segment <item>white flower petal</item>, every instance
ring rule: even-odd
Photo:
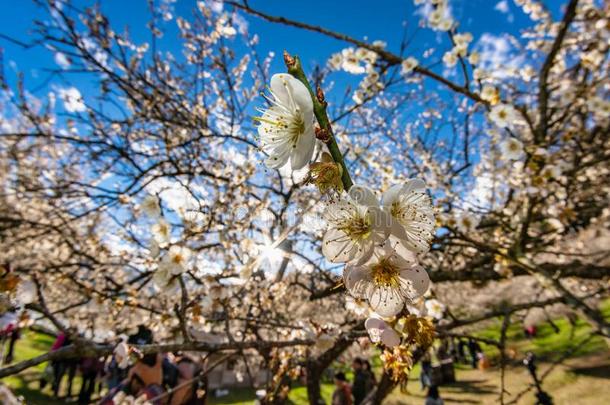
[[[327,259],[333,263],[340,263],[353,260],[358,255],[358,249],[353,242],[344,232],[334,228],[330,228],[325,234],[322,243],[322,252]]]
[[[271,92],[283,103],[287,105],[291,105],[290,92],[292,95],[292,99],[305,114],[313,111],[313,102],[310,94],[305,85],[297,79],[290,75],[285,73],[280,73],[272,76],[270,83]]]
[[[291,164],[292,170],[298,170],[304,167],[311,159],[313,155],[315,144],[315,140],[316,140],[313,128],[313,126],[308,126],[305,131],[299,138],[296,148],[292,153],[290,160],[291,160]]]
[[[383,317],[390,317],[399,313],[404,306],[404,300],[392,290],[379,288],[375,288],[370,291],[368,299],[371,307],[376,313]]]
[[[389,237],[387,243],[399,258],[404,261],[412,264],[417,262],[417,257],[413,251],[407,248],[404,242],[392,233]]]
[[[370,280],[370,273],[367,267],[361,266],[346,266],[343,275],[344,284],[349,293],[355,298],[366,298]]]
[[[421,179],[417,178],[415,179],[410,179],[405,183],[404,187],[405,188],[401,191],[406,194],[406,193],[415,192],[426,193],[426,183]]]
[[[386,328],[388,329],[383,330],[380,336],[380,341],[385,345],[390,348],[392,348],[399,345],[400,343],[400,338],[396,332],[392,329],[390,328]]]
[[[368,318],[365,322],[365,327],[367,330],[370,329],[383,329],[386,325],[384,321],[378,318],[372,317]]]
[[[410,281],[402,285],[408,284],[407,290],[410,299],[413,300],[425,294],[429,288],[430,282],[429,276],[425,269],[419,265],[413,265],[413,266],[400,272],[401,279]]]
[[[388,208],[388,211],[391,207],[392,203],[394,203],[402,192],[404,185],[400,184],[396,184],[392,186],[384,193],[383,192],[382,199],[383,206]]]
[[[379,203],[374,193],[369,187],[355,185],[350,188],[349,192],[349,196],[355,201],[360,204],[369,207],[378,207]]]

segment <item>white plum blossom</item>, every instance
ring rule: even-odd
[[[431,199],[426,192],[426,186],[424,181],[420,179],[410,179],[405,183],[392,186],[382,195],[383,208],[389,214],[391,227],[391,233],[399,240],[403,247],[415,253],[423,253],[428,252],[433,235],[435,220]]]
[[[266,97],[272,106],[264,110],[259,108],[262,116],[255,118],[261,123],[258,127],[262,150],[268,156],[265,162],[267,167],[276,169],[282,167],[289,161],[292,170],[297,170],[302,168],[311,160],[315,145],[313,103],[309,92],[303,83],[288,74],[276,74],[271,78],[270,89],[271,97]]]
[[[444,54],[442,59],[445,66],[450,67],[454,67],[456,64],[458,60],[457,54],[454,50],[450,50],[452,51],[449,51]]]
[[[152,218],[156,218],[160,216],[161,212],[158,197],[154,195],[147,195],[142,201],[140,208],[143,214],[147,216]]]
[[[67,112],[82,112],[86,110],[86,107],[82,98],[80,91],[74,87],[71,87],[58,90],[60,99],[63,101],[64,107]]]
[[[455,44],[454,51],[457,55],[459,55],[463,57],[467,55],[468,51],[468,46],[473,39],[472,34],[468,33],[464,33],[460,34],[456,34],[452,37]]]
[[[34,282],[30,280],[21,280],[17,286],[16,297],[19,303],[23,305],[29,304],[35,301],[37,297],[37,290],[36,286]]]
[[[456,34],[453,37],[454,43],[455,41],[456,46],[468,46],[473,39],[473,37],[471,33],[465,32],[466,33]]]
[[[427,315],[433,318],[438,320],[442,319],[444,313],[446,308],[444,304],[435,299],[430,299],[425,301],[425,306],[427,313]]]
[[[357,54],[353,48],[347,48],[342,50],[341,55],[341,69],[349,73],[354,74],[362,74],[366,72],[366,68],[360,64],[361,58],[359,58]]]
[[[368,318],[365,322],[365,328],[366,328],[370,338],[373,343],[383,343],[386,347],[392,348],[400,344],[400,337],[396,331],[389,325],[381,319],[377,318]]]
[[[343,59],[341,54],[340,53],[336,53],[332,55],[331,56],[328,61],[328,65],[331,70],[339,70],[341,67],[342,59]]]
[[[301,325],[301,329],[293,331],[291,335],[294,338],[302,338],[314,341],[314,348],[318,351],[323,352],[333,347],[336,341],[339,331],[332,325],[326,325],[323,327],[312,327],[312,325],[299,322]]]
[[[477,65],[480,61],[480,54],[477,52],[471,52],[469,56],[468,57],[468,62],[473,65]]]
[[[520,159],[523,155],[524,151],[523,149],[523,145],[518,139],[514,138],[508,138],[500,144],[500,149],[502,153],[503,157],[509,160],[516,160]]]
[[[161,246],[165,245],[165,244],[169,243],[171,235],[171,227],[168,222],[163,219],[161,219],[152,226],[151,230],[154,240]]]
[[[561,167],[558,165],[547,165],[542,169],[541,174],[542,176],[548,179],[559,179],[562,173]]]
[[[435,30],[446,31],[450,30],[453,27],[454,23],[450,10],[447,4],[447,0],[436,0],[429,2],[435,8],[430,8],[426,4],[423,8],[424,14],[426,14],[427,22],[430,27]],[[422,2],[415,2],[416,5],[420,4],[429,3],[422,0]],[[431,11],[425,11],[431,9]]]
[[[356,316],[361,317],[365,316],[370,313],[370,309],[367,304],[360,300],[354,298],[350,296],[346,296],[345,308]]]
[[[54,56],[54,60],[56,64],[60,66],[63,69],[67,69],[69,68],[71,64],[69,59],[65,54],[60,52],[56,52]]]
[[[549,218],[544,222],[552,229],[558,232],[563,232],[565,228],[563,224],[559,219],[555,218]]]
[[[401,64],[401,73],[404,77],[405,76],[409,74],[419,65],[419,61],[415,58],[413,57],[409,57],[405,59],[404,59]]]
[[[374,247],[383,243],[389,235],[389,228],[386,223],[387,217],[380,208],[379,203],[373,192],[369,188],[358,186],[353,186],[347,195],[329,204],[323,215],[329,226],[324,236],[322,244],[322,251],[328,260],[334,263],[339,262],[355,262],[362,263],[369,259],[373,253]]]
[[[475,230],[479,223],[480,219],[469,212],[463,212],[458,219],[457,222],[458,229],[463,233],[467,234]]]
[[[417,262],[415,255],[399,255],[388,240],[382,247],[377,247],[372,257],[364,265],[347,265],[344,270],[343,278],[346,289],[353,297],[367,299],[372,310],[383,317],[389,317],[398,314],[403,308],[405,304],[421,296],[427,291],[430,281],[427,273]]]
[[[484,85],[482,89],[480,94],[481,98],[482,99],[488,102],[492,105],[498,104],[499,100],[499,93],[498,89],[494,86],[490,85]]]
[[[436,28],[441,31],[448,31],[452,28],[454,23],[452,19],[446,18],[442,20],[439,23]]]
[[[508,104],[501,103],[496,105],[491,108],[489,115],[489,119],[497,126],[502,128],[511,127],[517,117],[517,112],[513,106]]]
[[[191,251],[187,248],[182,246],[174,245],[170,247],[170,248],[165,256],[164,255],[163,262],[164,264],[173,275],[177,275],[182,273],[187,270],[189,262],[191,255]]]
[[[229,25],[224,25],[220,27],[220,32],[223,37],[230,38],[234,37],[237,33],[236,29],[233,27]]]
[[[153,283],[164,293],[170,295],[174,295],[179,293],[180,289],[180,283],[178,279],[172,272],[172,268],[167,261],[160,261],[158,268],[154,273],[152,279]]]

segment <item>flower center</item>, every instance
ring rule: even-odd
[[[417,209],[414,205],[410,204],[402,204],[398,201],[392,202],[391,211],[391,215],[397,219],[400,223],[405,224],[411,222],[415,220],[417,215]]]
[[[368,238],[371,233],[371,226],[370,221],[367,214],[366,216],[357,215],[348,220],[344,225],[339,227],[338,229],[344,232],[348,237],[354,241],[361,241]]]
[[[399,275],[399,271],[398,267],[391,263],[388,258],[383,258],[371,268],[371,274],[373,282],[376,286],[391,287],[400,287]]]
[[[301,135],[305,132],[305,124],[303,115],[300,110],[296,110],[293,115],[291,125],[289,125],[289,130],[291,142],[293,143],[293,147],[295,147],[299,137]]]
[[[270,138],[271,142],[275,142],[281,139],[288,139],[294,149],[296,146],[299,138],[305,131],[305,120],[302,112],[298,107],[293,110],[288,112],[286,109],[278,112],[271,110],[266,110],[267,117],[254,117],[255,120],[266,124],[274,128],[269,131],[275,135]],[[286,134],[283,137],[282,134]]]

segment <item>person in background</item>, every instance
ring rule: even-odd
[[[420,381],[422,390],[432,385],[432,363],[429,354],[426,354],[421,362]]]
[[[354,404],[359,405],[363,401],[366,396],[367,375],[364,373],[363,364],[363,360],[359,358],[355,358],[352,363],[352,367],[354,371],[354,380],[352,386],[352,392],[354,399]]]
[[[106,383],[109,391],[111,391],[120,385],[121,382],[126,378],[128,370],[119,368],[118,364],[114,356],[115,355],[111,355],[107,361],[107,363],[104,369],[104,373],[106,376]]]
[[[479,370],[485,370],[489,368],[490,366],[491,365],[489,360],[483,351],[480,351],[478,355],[479,358],[478,365]]]
[[[91,401],[91,397],[95,389],[95,385],[98,374],[103,370],[103,364],[99,358],[91,357],[82,358],[79,366],[82,377],[82,383],[78,398],[78,404],[89,404]]]
[[[479,358],[478,354],[481,352],[481,348],[479,344],[473,339],[470,339],[468,345],[469,350],[471,357],[472,365],[473,369],[477,369],[478,365]]]
[[[344,373],[339,372],[334,375],[334,382],[336,387],[333,393],[332,398],[332,405],[352,405],[352,394],[348,383]]]
[[[427,397],[426,395],[425,405],[444,405],[444,402],[440,396],[440,394],[437,386],[430,386],[428,390]]]
[[[466,343],[463,339],[459,339],[457,347],[457,352],[458,360],[461,364],[462,363],[466,362],[466,358],[465,353]]]
[[[368,360],[364,360],[363,363],[363,371],[367,378],[366,381],[366,388],[365,392],[366,392],[365,396],[369,394],[374,388],[376,384],[376,379],[370,363]]]
[[[0,353],[0,363],[1,365],[12,363],[13,360],[14,348],[16,342],[20,336],[19,328],[18,326],[19,322],[17,314],[15,311],[8,311],[0,316],[0,338],[3,344],[2,347],[4,347],[4,342],[8,340],[8,345],[6,354]]]
[[[52,389],[53,393],[56,398],[59,397],[59,393],[63,377],[67,372],[68,378],[67,397],[72,397],[72,386],[79,360],[77,359],[65,359],[63,360],[56,360],[52,361],[53,374]],[[51,347],[51,351],[55,351],[70,345],[72,343],[67,333],[61,332]],[[74,333],[71,329],[68,333]]]
[[[536,337],[536,326],[534,325],[529,325],[525,327],[524,332],[526,337],[530,339]]]
[[[153,341],[153,333],[149,328],[142,324],[137,326],[137,332],[129,336],[127,343],[131,345],[138,345],[151,344]]]

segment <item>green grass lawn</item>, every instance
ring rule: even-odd
[[[541,359],[552,361],[562,356],[566,350],[574,349],[572,356],[580,356],[607,350],[608,346],[602,337],[597,335],[585,342],[591,331],[590,327],[583,319],[577,319],[573,327],[566,317],[553,319],[554,325],[558,328],[557,332],[548,321],[537,325],[536,336],[533,340],[526,338],[522,324],[511,324],[507,330],[507,346],[516,349],[518,353],[533,352]],[[492,325],[473,335],[491,339],[499,340],[501,333],[501,321],[496,319]],[[483,345],[484,352],[493,359],[500,355],[498,351],[494,346]],[[605,300],[600,307],[605,318],[610,320],[610,300]]]
[[[583,344],[582,342],[589,334],[591,329],[584,321],[579,319],[573,328],[566,318],[558,318],[553,321],[559,330],[557,333],[548,322],[537,326],[537,336],[533,339],[527,339],[520,324],[512,324],[507,331],[508,345],[516,350],[520,359],[526,351],[533,351],[541,359],[551,361],[558,358],[567,350],[574,347],[573,357],[609,350],[602,337],[596,336]],[[52,397],[50,385],[41,391],[39,387],[40,376],[47,363],[43,363],[29,369],[15,376],[4,378],[3,382],[9,385],[17,395],[23,396],[29,404],[66,404],[66,399],[58,400]],[[48,351],[54,339],[49,336],[31,331],[25,331],[15,347],[15,362],[35,357]],[[219,398],[210,397],[209,403],[215,405],[232,405],[253,404],[255,396],[253,389],[232,389],[227,396]],[[477,336],[499,340],[501,324],[499,319],[483,330],[476,333]],[[289,398],[293,404],[303,404],[307,403],[306,387],[297,385],[290,391]],[[321,388],[323,398],[329,404],[334,388],[332,381],[324,381]],[[493,359],[498,357],[499,353],[495,347],[487,345],[482,345],[485,353]],[[610,320],[610,300],[606,300],[601,307],[605,317]],[[378,376],[382,367],[379,358],[375,357],[371,360]],[[72,393],[77,395],[80,388],[81,381],[77,374],[75,379]],[[411,374],[415,380],[419,374],[419,368],[417,364]],[[65,395],[65,382],[59,395]],[[352,375],[348,370],[344,370],[349,379]],[[457,365],[458,370],[467,366]]]

